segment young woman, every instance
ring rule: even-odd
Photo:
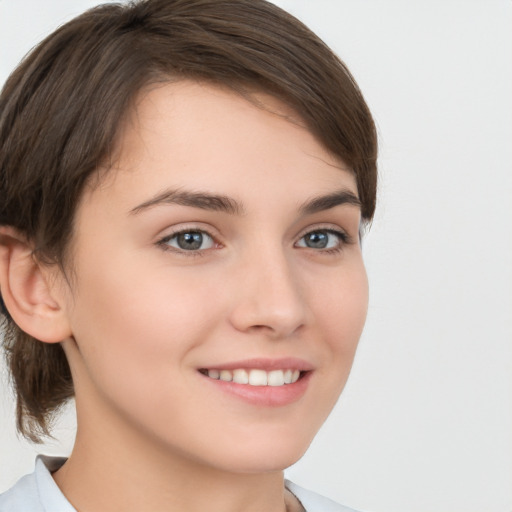
[[[360,247],[361,228],[374,216],[376,182],[376,135],[371,115],[349,71],[318,38],[293,17],[263,0],[146,0],[127,5],[103,5],[89,11],[55,31],[29,55],[7,81],[0,98],[0,282],[4,312],[5,347],[17,400],[18,430],[34,441],[49,433],[50,418],[66,400],[75,396],[78,426],[75,446],[68,460],[38,457],[35,470],[0,497],[0,511],[173,511],[322,512],[349,510],[283,479],[283,470],[302,456],[344,388],[366,316],[367,282]]]

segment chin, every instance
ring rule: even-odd
[[[237,473],[268,473],[282,471],[294,464],[302,457],[308,448],[312,438],[307,442],[291,439],[289,438],[285,440],[281,439],[267,440],[267,441],[247,443],[243,446],[237,445],[233,445],[231,450],[227,450],[222,458],[216,460],[221,460],[225,470]]]

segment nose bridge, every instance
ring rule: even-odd
[[[304,323],[306,307],[301,289],[299,276],[292,258],[286,253],[282,244],[278,243],[271,244],[260,241],[242,260],[240,269],[242,277],[232,315],[232,321],[236,328],[243,331],[252,330],[263,330],[275,337],[285,337],[291,335]]]

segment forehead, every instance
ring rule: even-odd
[[[168,187],[202,189],[208,188],[214,192],[237,196],[244,192],[271,194],[272,189],[284,188],[305,194],[313,187],[312,193],[328,192],[343,185],[357,194],[357,187],[352,171],[322,146],[306,127],[299,116],[289,107],[271,95],[253,91],[246,97],[225,88],[189,81],[181,81],[148,87],[140,93],[120,129],[112,165],[101,188],[115,187],[127,199],[132,191],[142,200],[143,196]]]

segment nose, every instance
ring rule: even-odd
[[[297,270],[288,262],[286,257],[282,251],[268,251],[264,254],[260,252],[257,257],[253,256],[250,262],[246,261],[241,264],[238,274],[239,278],[236,284],[236,292],[233,297],[230,322],[238,330],[244,332],[258,332],[274,339],[281,339],[288,338],[299,330],[306,322],[307,306]]]

